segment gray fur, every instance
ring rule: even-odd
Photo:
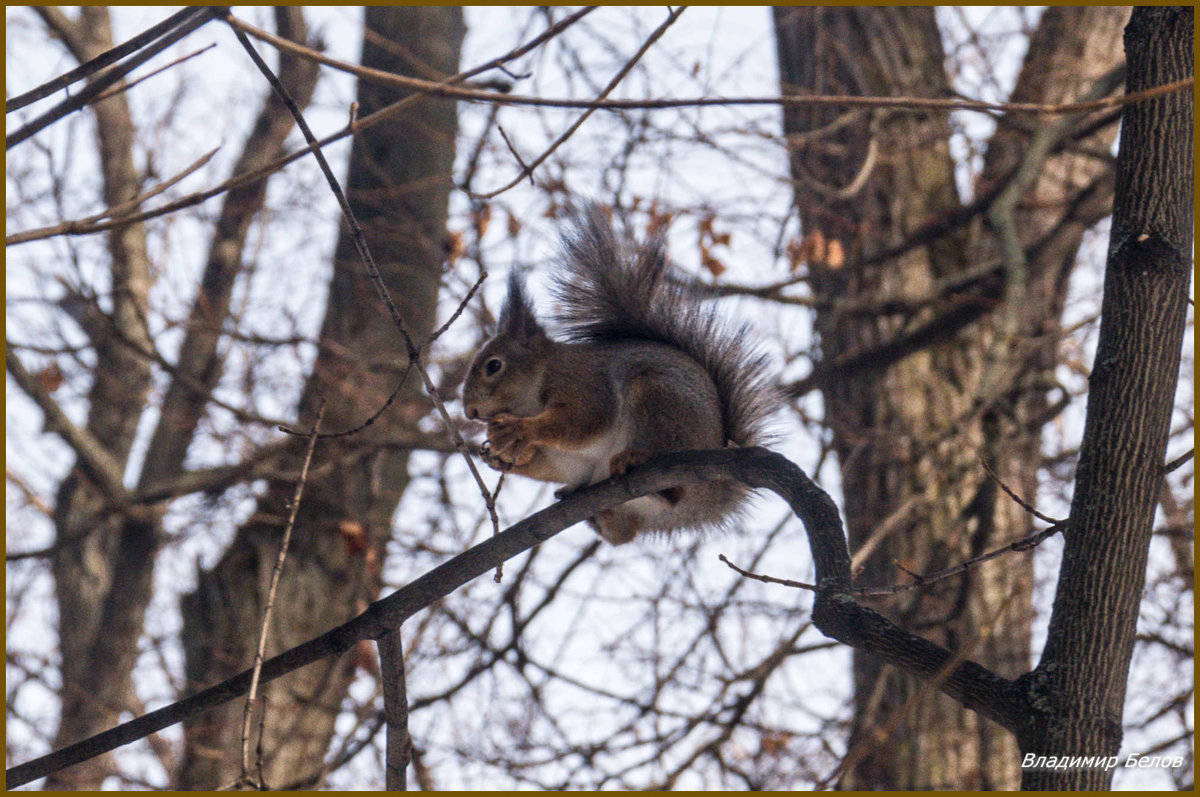
[[[601,207],[590,203],[579,213],[574,228],[563,236],[565,257],[553,287],[562,309],[556,318],[566,338],[574,342],[598,343],[638,340],[661,343],[683,351],[702,365],[714,381],[722,405],[725,438],[736,446],[754,446],[770,442],[765,428],[768,417],[780,406],[781,397],[769,374],[767,354],[752,342],[752,335],[747,324],[731,323],[684,286],[669,279],[664,237],[660,235],[642,244],[623,247]]]

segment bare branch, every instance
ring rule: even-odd
[[[381,679],[383,684],[386,731],[385,778],[387,791],[398,791],[407,789],[406,770],[411,758],[412,741],[408,728],[408,710],[405,677],[405,669],[400,628],[380,638],[377,642],[381,663]]]
[[[176,66],[192,59],[216,47],[215,42],[180,57],[139,77],[135,80],[110,87],[95,98],[97,102],[130,90],[136,86]]]
[[[803,589],[816,592],[817,586],[812,584],[755,573],[744,569],[731,562],[723,553],[717,557],[730,568],[743,577],[767,583],[777,584],[794,588]]]
[[[480,195],[474,195],[478,199],[491,199],[519,184],[521,180],[527,177],[532,181],[532,172],[578,130],[597,108],[593,106],[586,109],[572,125],[565,131],[539,156],[527,165],[517,158],[522,167],[520,173],[508,183],[497,189]],[[614,90],[653,45],[677,19],[687,6],[683,6],[676,9],[670,9],[666,20],[653,31],[638,50],[599,93],[597,100],[603,100]],[[505,140],[516,157],[516,153],[506,135]]]
[[[990,478],[1011,498],[1026,511],[1039,519],[1052,524],[1058,524],[1066,522],[1062,519],[1054,518],[1040,512],[1014,491],[998,476],[984,457],[980,456],[980,462]]]
[[[242,772],[240,785],[251,784],[260,789],[265,788],[262,779],[261,756],[257,782],[252,781],[249,774],[250,740],[250,730],[253,711],[277,588],[286,557],[317,440],[320,426],[326,410],[326,401],[322,398],[310,433],[307,447],[301,470],[289,508],[288,516],[283,532],[280,546],[272,572],[253,667],[253,673],[243,715],[242,737]],[[265,724],[266,708],[264,704],[261,720]],[[262,734],[260,730],[259,740],[261,745]]]
[[[1025,698],[1014,683],[971,661],[958,661],[957,654],[901,629],[876,611],[857,604],[850,593],[850,560],[838,512],[831,498],[793,464],[779,455],[759,448],[687,452],[660,457],[621,476],[587,487],[462,553],[374,604],[354,619],[263,663],[260,682],[268,682],[315,661],[343,653],[365,639],[379,639],[397,630],[406,619],[501,563],[544,541],[572,525],[627,500],[682,484],[731,477],[753,487],[769,489],[783,497],[804,523],[818,576],[813,621],[820,630],[837,640],[872,651],[890,663],[922,678],[940,677],[946,667],[951,672],[938,687],[970,708],[1012,729],[1029,713]],[[7,770],[7,784],[10,789],[109,751],[247,693],[254,673],[248,670],[203,691],[97,735]]]
[[[385,306],[405,345],[409,368],[415,369],[420,377],[428,394],[453,440],[456,448],[462,455],[479,490],[489,504],[492,497],[477,469],[466,444],[440,398],[436,386],[420,360],[422,347],[412,338],[406,322],[389,293],[368,246],[361,227],[339,183],[303,115],[283,85],[271,70],[230,15],[227,20],[243,47],[292,115],[306,140],[313,148],[312,152],[336,199],[349,228],[351,238],[362,261],[377,295]],[[498,522],[494,519],[494,531],[499,532]]]
[[[387,120],[420,99],[421,95],[410,95],[359,120],[355,108],[345,128],[278,158],[263,166],[247,173],[235,176],[208,190],[193,193],[154,209],[104,222],[89,223],[84,221],[68,222],[65,230],[47,228],[12,235],[16,243],[62,234],[81,235],[98,233],[165,215],[200,204],[225,192],[254,183],[314,151]],[[500,67],[505,63],[526,53],[548,40],[555,37],[596,8],[587,7],[571,15],[547,29],[527,43],[510,52],[479,66],[445,79],[446,84],[461,82],[484,71]],[[272,43],[287,40],[255,29],[258,33],[272,38]],[[39,11],[45,15],[56,10],[39,6]],[[7,243],[14,243],[12,239],[6,237]]]
[[[656,109],[691,107],[754,105],[808,106],[834,106],[905,109],[914,111],[937,110],[967,110],[983,112],[1000,111],[1055,115],[1107,109],[1190,89],[1195,79],[1189,78],[1128,95],[1086,102],[1053,104],[988,102],[965,99],[933,99],[917,97],[869,97],[846,95],[827,96],[794,94],[754,97],[721,98],[707,97],[643,100],[583,100],[526,96],[458,87],[444,81],[430,81],[385,72],[340,61],[310,48],[288,42],[231,15],[228,20],[233,27],[262,41],[377,84],[424,93],[433,96],[520,106],[617,110]]]
[[[935,108],[989,111],[1000,110],[1052,114],[1104,109],[1142,101],[1164,94],[1185,90],[1194,84],[1190,79],[1115,98],[1079,104],[990,103],[962,100],[929,100],[909,98],[817,97],[795,95],[745,99],[701,98],[682,100],[606,100],[597,106],[614,110],[647,109],[736,104],[776,104],[783,105],[824,104],[875,107],[905,107],[923,111],[932,102]],[[126,217],[92,225],[81,225],[68,231],[74,235],[92,234],[147,220],[200,204],[228,190],[251,182],[280,169],[314,151],[383,121],[420,99],[420,95],[411,95],[362,119],[353,120],[345,128],[296,150],[251,173],[234,178],[210,189],[192,194],[160,207]],[[589,107],[591,101],[553,100],[515,96],[502,93],[448,89],[451,85],[514,58],[560,32],[592,9],[588,8],[557,24],[526,45],[486,64],[436,83],[369,70],[358,76],[394,86],[393,81],[413,81],[403,85],[434,95],[493,102],[497,104],[520,104],[556,107]],[[288,49],[303,57],[355,74],[364,71],[361,67],[332,59],[314,50],[293,44],[231,16],[229,23],[280,49]],[[924,104],[906,106],[907,100]]]
[[[12,133],[6,136],[6,150],[16,146],[62,118],[94,101],[108,88],[124,78],[129,72],[213,19],[213,10],[209,8],[190,9],[184,22],[150,44],[124,64],[112,67],[105,73],[96,77],[82,90]]]
[[[89,229],[104,218],[118,218],[130,213],[147,200],[167,190],[208,163],[221,147],[217,147],[203,155],[179,173],[131,199],[87,217],[6,236],[6,247],[61,235],[78,235],[93,231]]]
[[[1065,528],[1065,521],[1059,521],[1053,525],[994,550],[969,559],[957,565],[926,575],[919,574],[905,568],[897,562],[896,566],[915,580],[911,583],[873,587],[857,587],[851,590],[851,595],[867,597],[890,596],[925,587],[933,583],[967,572],[978,565],[1009,553],[1030,550]],[[817,591],[817,586],[806,583],[748,571],[734,564],[721,554],[718,559],[744,577],[763,582],[812,591]]]
[[[73,83],[86,78],[107,66],[144,47],[184,22],[196,13],[195,8],[185,8],[136,36],[56,78],[20,95],[6,100],[5,107],[5,114],[15,111],[65,88]],[[53,13],[62,14],[56,9],[40,10],[45,20]]]
[[[1194,447],[1165,465],[1163,470],[1164,474],[1168,474],[1180,468],[1194,457]]]
[[[55,432],[71,447],[78,459],[78,464],[110,501],[123,506],[132,502],[132,496],[123,484],[123,469],[100,442],[88,431],[75,425],[34,375],[29,373],[16,355],[11,344],[6,341],[6,368],[23,391],[37,404],[44,414],[46,428]]]
[[[899,568],[907,573],[915,579],[912,583],[886,586],[855,588],[852,593],[859,596],[869,597],[893,595],[917,589],[947,578],[967,572],[978,565],[1012,552],[1026,551],[1038,546],[1047,539],[1065,528],[1066,523],[1063,521],[1012,542],[1002,547],[970,559],[959,564],[927,575],[923,575],[909,571],[896,563]]]

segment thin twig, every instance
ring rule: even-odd
[[[984,457],[980,454],[979,461],[990,478],[1011,498],[1022,508],[1039,519],[1052,524],[1063,523],[1063,519],[1054,518],[1038,511],[1029,503],[1009,487],[996,473]]]
[[[404,371],[400,376],[394,389],[381,406],[363,422],[352,428],[345,431],[324,433],[320,435],[322,439],[333,439],[354,436],[375,423],[380,416],[393,404],[407,380],[408,375],[413,367],[413,362],[410,360]],[[277,430],[286,434],[296,436],[302,436],[307,434],[285,425],[278,425]]]
[[[918,494],[909,497],[904,504],[891,512],[888,516],[878,523],[866,540],[853,553],[851,563],[852,574],[857,575],[862,569],[866,560],[878,547],[886,539],[904,525],[917,510],[925,508],[929,500],[924,496]]]
[[[1066,527],[1066,522],[1064,521],[1012,542],[1002,547],[965,561],[957,565],[926,575],[912,573],[897,563],[898,567],[913,576],[916,580],[912,583],[877,587],[861,587],[851,590],[852,594],[858,596],[886,596],[913,590],[950,577],[964,573],[978,565],[1008,553],[1030,550]]]
[[[532,174],[533,167],[527,165],[505,131],[502,126],[497,125],[497,129],[502,139],[510,152],[521,168],[521,174],[512,182],[506,187],[509,188],[516,184],[525,177],[528,177],[531,186],[535,185]],[[491,192],[493,193],[479,194],[471,194],[472,198],[479,200],[488,199],[493,197],[501,191]]]
[[[1194,457],[1194,448],[1168,463],[1164,467],[1164,475],[1171,473],[1179,468]]]
[[[917,587],[926,585],[926,578],[922,575],[906,567],[897,559],[893,557],[892,562],[893,566],[900,570],[915,580],[907,586]]]
[[[479,276],[475,282],[468,291],[448,320],[440,327],[430,335],[425,345],[427,347],[434,341],[447,331],[450,327],[461,315],[469,304],[474,295],[482,285],[489,274],[485,271],[481,271]]]
[[[763,582],[778,584],[794,588],[805,589],[811,591],[817,591],[816,585],[754,573],[741,568],[733,563],[723,554],[719,554],[719,560],[723,562],[730,568],[744,577]]]
[[[64,234],[79,235],[100,233],[165,215],[200,204],[230,190],[255,182],[280,170],[311,153],[318,148],[327,146],[385,121],[422,99],[422,94],[411,94],[361,119],[354,110],[347,126],[315,143],[308,143],[255,170],[229,179],[207,190],[194,193],[156,208],[109,221],[86,224],[82,222],[72,222],[6,236],[6,246]],[[551,26],[529,42],[499,57],[461,73],[444,79],[447,84],[460,82],[489,69],[500,68],[505,62],[517,58],[557,35],[595,9],[589,6]],[[276,45],[273,35],[249,25],[250,34]]]
[[[251,719],[263,662],[274,601],[307,477],[318,437],[319,429],[326,410],[326,400],[322,397],[317,412],[317,416],[309,435],[309,440],[304,460],[290,504],[288,517],[271,577],[253,668],[253,672],[244,710],[241,738],[242,746],[241,783],[250,783],[249,768]],[[257,787],[264,788],[261,777],[261,744],[262,730],[260,724],[260,750]],[[259,722],[265,723],[265,705]]]
[[[894,595],[924,587],[936,582],[964,573],[976,566],[1008,553],[1025,551],[1036,547],[1047,539],[1065,528],[1067,521],[1058,521],[1053,525],[994,550],[969,559],[957,565],[925,575],[913,572],[897,562],[892,562],[895,566],[913,578],[913,582],[895,585],[853,588],[850,592],[853,596],[873,597]],[[734,571],[747,578],[815,592],[818,586],[810,584],[747,571],[731,562],[722,554],[718,558]]]
[[[570,127],[564,132],[539,156],[529,165],[524,164],[517,155],[517,159],[521,166],[521,171],[513,180],[501,187],[485,194],[475,195],[475,199],[491,199],[519,184],[526,176],[533,183],[532,171],[550,156],[562,144],[572,136],[595,111],[597,107],[588,107]],[[620,83],[653,45],[677,19],[687,6],[682,6],[677,9],[670,9],[666,20],[655,29],[638,50],[626,63],[601,91],[596,100],[604,100]],[[501,128],[501,134],[515,157],[517,153]]]
[[[217,43],[213,42],[202,48],[180,57],[132,81],[111,87],[100,94],[94,99],[97,102],[127,91],[147,80],[165,71],[194,58],[215,47]]]
[[[140,204],[170,188],[205,165],[220,150],[219,146],[199,158],[179,173],[133,198],[84,218],[69,221],[46,227],[16,233],[6,236],[6,246],[10,246],[64,234],[79,234],[90,231],[90,227],[103,219],[119,217],[137,208]]]

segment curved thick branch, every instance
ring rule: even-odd
[[[910,673],[934,680],[938,687],[967,706],[1011,729],[1030,712],[1016,684],[971,661],[959,661],[955,653],[899,628],[884,616],[857,603],[851,594],[850,557],[837,507],[827,493],[784,456],[759,448],[687,452],[660,457],[626,474],[579,491],[459,555],[375,603],[358,617],[263,663],[259,682],[268,682],[318,660],[343,653],[365,638],[377,640],[397,630],[405,620],[496,566],[585,519],[632,498],[680,485],[732,477],[752,487],[769,489],[784,499],[806,527],[817,576],[817,590],[813,613],[814,623],[823,633],[839,641],[867,650]],[[90,738],[7,770],[7,787],[19,786],[139,739],[247,693],[253,674],[248,670],[203,691]]]

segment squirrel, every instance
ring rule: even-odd
[[[764,424],[780,400],[768,377],[768,357],[751,341],[748,326],[730,324],[679,281],[669,279],[663,234],[640,244],[619,242],[602,207],[588,204],[563,237],[564,253],[552,287],[562,309],[557,316],[561,340],[551,339],[538,320],[517,271],[511,272],[496,334],[474,356],[463,386],[465,416],[488,422],[487,440],[480,452],[490,468],[565,485],[557,497],[618,474],[657,455],[685,450],[760,445],[767,441]],[[602,538],[613,545],[628,543],[641,533],[726,528],[738,516],[749,490],[731,479],[675,487],[632,500],[598,515],[589,521]]]

